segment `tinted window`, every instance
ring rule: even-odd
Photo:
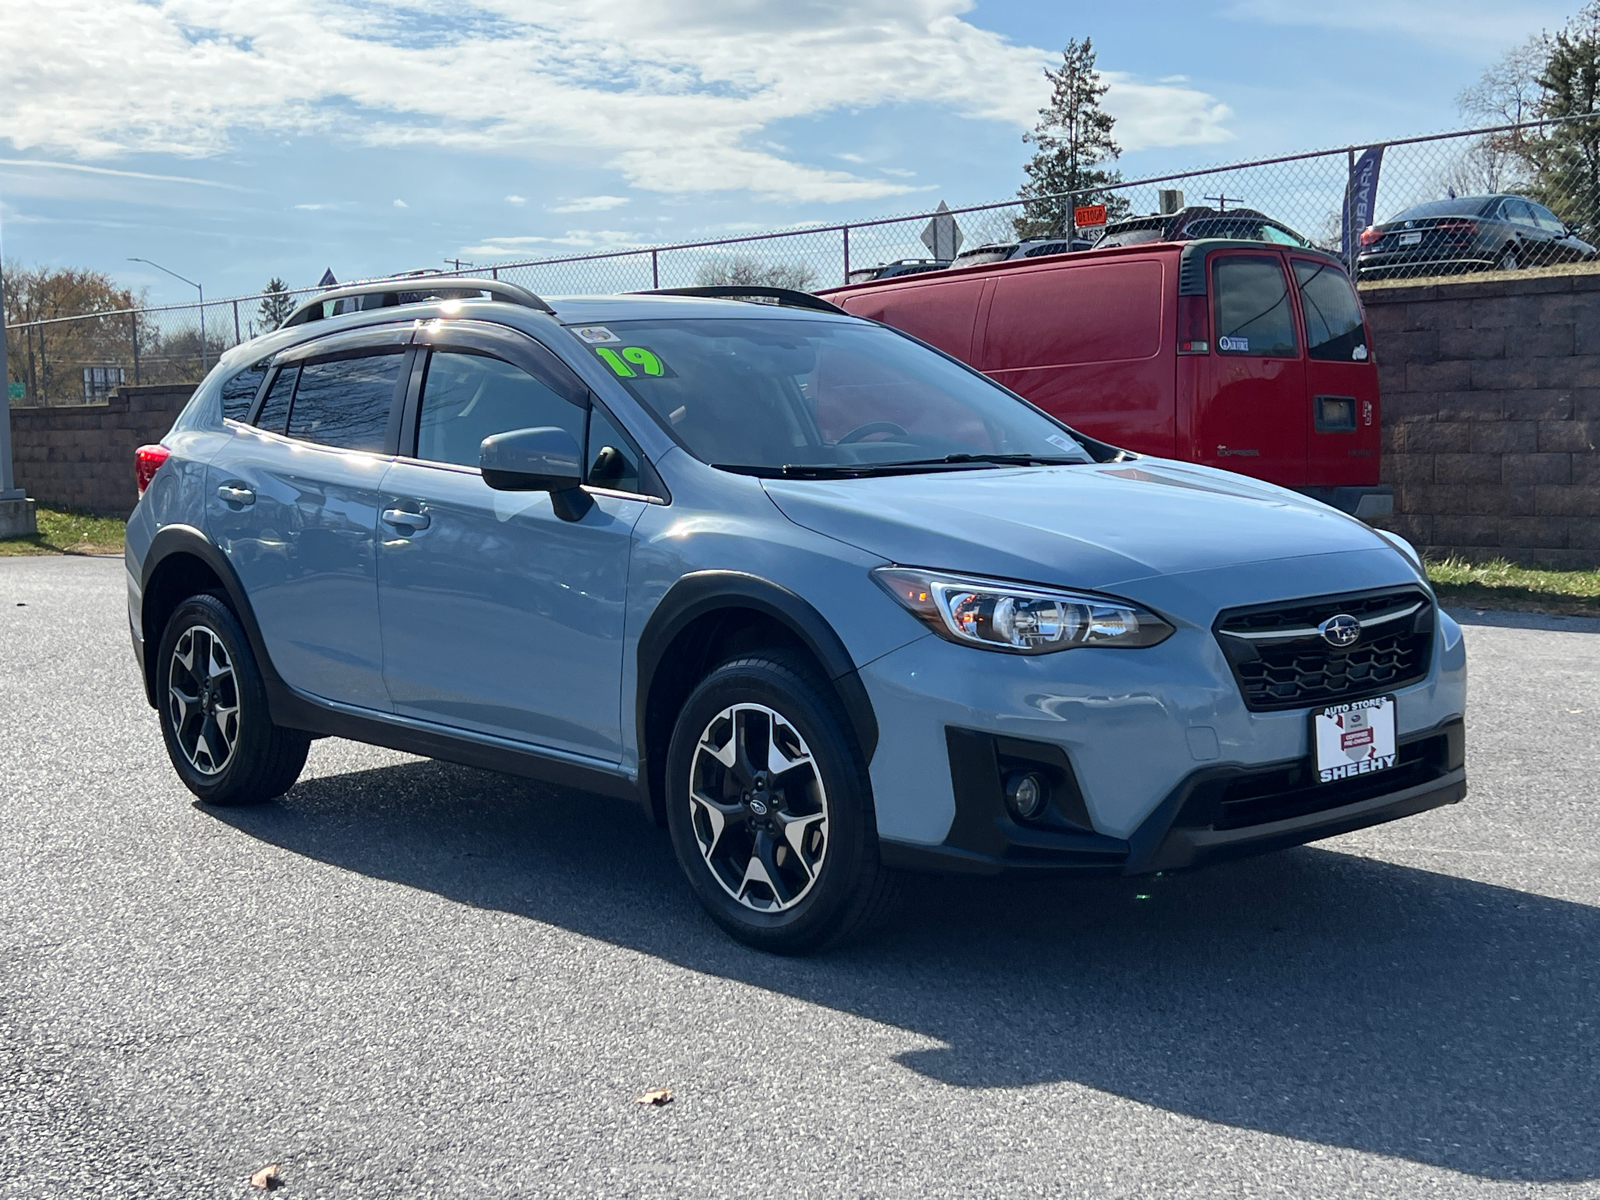
[[[265,399],[260,413],[255,423],[260,429],[283,434],[299,370],[297,364],[286,367],[278,372]]]
[[[1530,203],[1530,208],[1539,227],[1549,232],[1560,234],[1565,234],[1565,224],[1549,210],[1539,205]]]
[[[264,360],[229,378],[220,387],[223,418],[244,421],[270,365],[270,360]]]
[[[1289,293],[1280,262],[1276,257],[1259,257],[1239,255],[1213,259],[1212,273],[1216,294],[1217,351],[1224,353],[1244,353],[1263,356],[1292,357],[1297,355],[1297,342]]]
[[[1532,210],[1527,203],[1519,199],[1512,198],[1505,201],[1502,206],[1502,214],[1505,219],[1518,224],[1530,226],[1536,226]]]
[[[288,436],[338,448],[371,452],[383,451],[395,392],[403,355],[385,354],[303,364],[289,419]]]
[[[601,408],[595,406],[590,410],[586,459],[588,464],[587,481],[596,486],[631,492],[640,492],[638,457],[630,443]]]
[[[889,329],[859,321],[770,318],[726,318],[612,323],[616,341],[589,348],[691,453],[707,463],[756,469],[802,467],[850,469],[873,464],[924,462],[953,454],[1030,454],[1088,462],[1088,456],[1065,430],[991,381]]]
[[[417,457],[425,460],[477,467],[482,441],[492,435],[519,429],[555,426],[567,430],[581,446],[584,436],[584,411],[523,370],[500,359],[457,351],[434,351],[429,360],[419,419]]]
[[[1365,361],[1367,357],[1363,320],[1355,293],[1346,275],[1333,265],[1295,259],[1294,264],[1306,326],[1308,356],[1314,359],[1332,361]]]

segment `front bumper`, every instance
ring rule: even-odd
[[[1348,485],[1328,487],[1298,487],[1292,490],[1364,521],[1393,514],[1393,485]]]
[[[1021,825],[1006,811],[999,787],[984,784],[1001,776],[1005,762],[1027,752],[1023,743],[955,730],[949,741],[952,772],[956,779],[957,817],[945,842],[933,847],[885,841],[879,845],[886,864],[902,869],[974,873],[1068,873],[1082,875],[1134,875],[1185,870],[1327,838],[1460,801],[1466,794],[1463,721],[1457,719],[1399,739],[1400,761],[1389,773],[1326,785],[1313,783],[1309,758],[1250,768],[1234,766],[1198,770],[1182,781],[1128,839],[1095,834],[1073,811],[1072,802],[1056,806],[1039,822]],[[999,746],[1003,754],[993,770],[984,770],[985,743]]]

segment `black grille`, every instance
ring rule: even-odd
[[[1308,599],[1224,611],[1213,627],[1250,711],[1272,711],[1342,702],[1385,692],[1423,680],[1429,671],[1434,625],[1432,597],[1419,588],[1406,588]],[[1314,631],[1323,621],[1341,613],[1366,621],[1390,613],[1405,613],[1392,620],[1363,627],[1358,642],[1348,647],[1334,647]]]

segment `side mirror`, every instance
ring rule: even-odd
[[[555,427],[538,427],[505,432],[485,439],[481,444],[479,465],[486,483],[497,491],[543,491],[551,493],[553,508],[558,516],[568,521],[580,519],[592,505],[592,500],[581,488],[583,474],[581,450],[575,438],[565,430]]]

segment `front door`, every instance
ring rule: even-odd
[[[382,675],[382,647],[378,628],[376,546],[380,481],[392,464],[387,452],[403,377],[409,327],[389,327],[323,339],[281,355],[264,398],[255,404],[254,426],[230,425],[233,436],[208,467],[206,524],[212,540],[230,560],[249,599],[271,661],[285,683],[311,696],[382,711],[391,708]]]
[[[547,493],[494,491],[485,483],[476,463],[484,438],[515,429],[555,426],[566,430],[583,446],[591,410],[586,390],[549,351],[520,333],[471,329],[463,322],[432,327],[418,335],[428,343],[402,436],[415,457],[403,456],[384,480],[378,574],[386,678],[398,713],[428,722],[617,763],[621,758],[621,684],[625,602],[632,531],[647,502],[608,493],[591,493],[592,505],[575,521],[558,516]]]
[[[1305,399],[1305,374],[1286,264],[1278,252],[1217,252],[1209,259],[1214,341],[1197,401],[1194,423],[1196,460],[1202,463],[1247,474],[1286,486],[1305,485],[1308,414]]]
[[[1325,261],[1295,257],[1291,259],[1304,321],[1306,356],[1306,399],[1311,417],[1307,432],[1307,472],[1305,482],[1312,487],[1378,484],[1381,435],[1377,370],[1368,341],[1362,311],[1348,276],[1339,267]]]

